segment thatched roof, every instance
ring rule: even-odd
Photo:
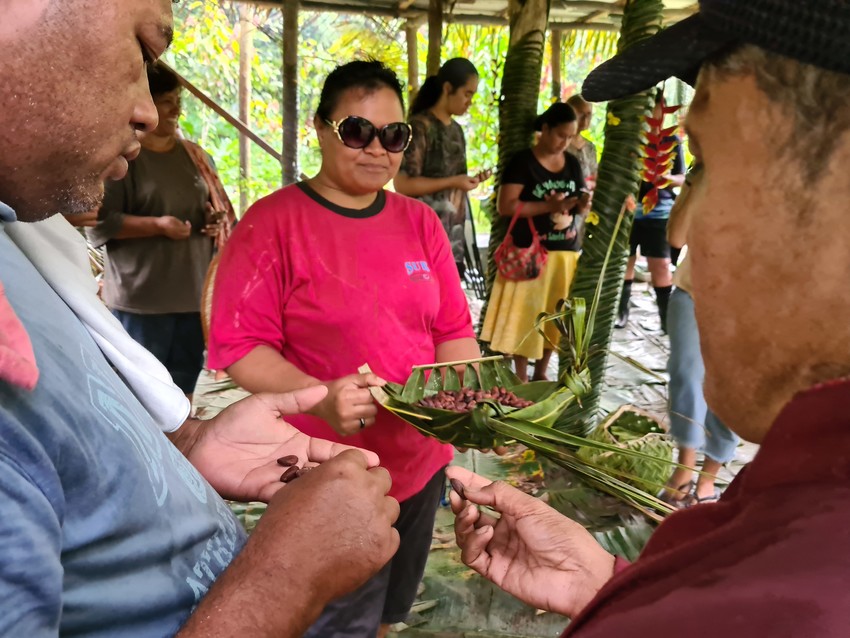
[[[550,14],[550,28],[578,29],[618,30],[625,0],[552,0]],[[406,18],[416,21],[426,18],[430,0],[301,0],[300,8],[310,11],[334,11]],[[442,0],[445,14],[445,21],[484,24],[506,24],[508,0]],[[675,22],[697,11],[699,3],[694,0],[664,0],[666,22]],[[244,0],[258,5],[277,6],[284,4],[286,0]]]

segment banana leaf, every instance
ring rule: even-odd
[[[569,389],[555,382],[540,381],[526,384],[521,383],[503,357],[497,356],[465,361],[416,366],[405,384],[388,383],[381,388],[372,388],[373,397],[384,407],[425,434],[460,447],[490,449],[510,443],[512,438],[501,435],[496,427],[500,420],[510,418],[515,422],[532,424],[537,427],[550,427],[560,415],[576,398]],[[519,408],[503,405],[494,400],[482,401],[469,412],[457,412],[421,405],[422,398],[437,394],[441,390],[456,391],[462,388],[489,390],[502,386],[518,397],[533,402],[530,406]],[[457,372],[457,366],[464,366],[463,384]],[[367,372],[368,365],[360,369]],[[431,374],[425,379],[427,370]]]

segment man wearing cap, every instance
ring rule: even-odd
[[[693,637],[766,636],[843,637],[850,633],[850,543],[850,320],[850,218],[845,211],[850,195],[850,37],[850,3],[846,0],[701,0],[699,14],[626,51],[592,72],[582,90],[588,100],[613,99],[650,88],[671,75],[698,82],[687,125],[698,171],[688,203],[692,220],[689,239],[694,296],[706,371],[705,392],[709,405],[734,432],[762,446],[754,461],[740,473],[718,503],[700,505],[671,515],[658,529],[639,558],[632,566],[602,550],[584,529],[533,498],[454,467],[447,473],[466,484],[465,502],[453,493],[457,537],[465,563],[526,602],[573,618],[567,636],[592,637],[682,635]],[[502,514],[498,520],[481,515],[473,504],[487,505]]]

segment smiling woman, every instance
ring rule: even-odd
[[[480,357],[449,242],[437,216],[423,203],[383,189],[397,173],[411,130],[403,120],[402,89],[396,75],[378,61],[357,61],[336,68],[326,80],[315,120],[323,161],[317,177],[288,187],[256,203],[244,216],[223,254],[213,298],[208,361],[213,368],[227,369],[235,381],[250,392],[285,391],[322,384],[328,386],[328,396],[307,414],[287,418],[303,432],[375,451],[393,478],[391,495],[402,502],[398,528],[402,545],[390,564],[354,594],[330,605],[307,637],[377,636],[391,624],[404,620],[414,599],[429,550],[434,519],[444,481],[443,468],[454,458],[452,448],[422,436],[411,426],[375,405],[368,388],[384,382],[374,374],[356,374],[359,367],[368,362],[376,374],[390,381],[403,382],[415,365]]]
[[[203,364],[204,343],[199,312],[202,286],[217,242],[222,244],[235,217],[230,203],[206,153],[199,147],[181,138],[178,133],[178,122],[181,112],[181,90],[178,77],[165,66],[150,64],[147,74],[159,124],[152,133],[143,138],[140,151],[130,164],[126,178],[105,183],[105,199],[98,213],[97,224],[86,232],[94,245],[106,247],[104,300],[132,337],[147,348],[166,366],[175,382],[190,397]]]

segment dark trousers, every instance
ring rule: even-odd
[[[429,553],[436,514],[445,484],[444,468],[437,472],[420,492],[400,504],[400,514],[395,527],[399,531],[401,542],[397,553],[379,573],[354,592],[328,605],[314,625],[304,634],[304,638],[374,638],[381,624],[394,624],[405,620],[415,599],[418,586],[422,578]]]
[[[205,348],[200,313],[141,314],[117,310],[111,311],[119,320],[130,336],[148,350],[164,365],[171,375],[174,382],[186,394],[192,394],[203,365]]]

